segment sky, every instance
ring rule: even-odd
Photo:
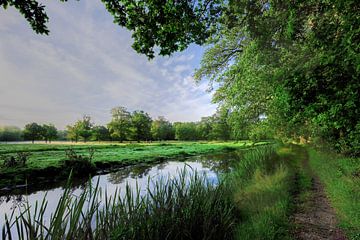
[[[50,36],[38,35],[31,29],[27,22],[14,8],[0,9],[0,125],[13,125],[22,127],[29,122],[52,123],[61,129],[81,118],[85,114],[90,115],[96,124],[105,124],[111,120],[110,109],[117,106],[125,106],[129,111],[142,110],[149,113],[151,117],[164,116],[171,121],[196,121],[215,112],[216,105],[211,104],[211,93],[206,92],[207,82],[196,84],[192,77],[194,71],[199,65],[204,48],[192,44],[187,50],[168,57],[157,57],[149,62],[146,56],[137,54],[131,47],[133,42],[130,32],[113,23],[112,17],[106,10],[100,0],[62,2],[58,1],[44,1],[49,19]]]

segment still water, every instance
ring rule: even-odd
[[[120,169],[114,172],[109,173],[92,177],[91,181],[94,185],[99,181],[99,187],[110,196],[119,190],[122,195],[127,184],[134,189],[138,186],[143,194],[146,194],[146,189],[152,187],[147,184],[151,184],[160,179],[175,178],[184,167],[190,173],[196,171],[200,174],[204,174],[211,183],[217,184],[220,175],[230,171],[234,164],[241,159],[244,151],[235,151],[227,153],[202,155],[175,159],[156,164],[141,164]],[[40,182],[36,188],[38,190],[30,189],[25,189],[0,196],[0,229],[4,224],[5,215],[10,216],[13,211],[16,216],[25,207],[26,202],[33,208],[36,202],[41,203],[45,196],[48,202],[45,217],[50,217],[51,213],[55,210],[59,199],[62,195],[64,191],[65,183],[59,183],[57,187],[42,186]],[[76,182],[72,190],[72,195],[79,196],[87,185],[89,180],[84,179]]]

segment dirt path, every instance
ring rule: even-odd
[[[311,177],[311,186],[306,197],[300,200],[299,194],[295,198],[296,210],[292,217],[293,222],[296,227],[294,231],[294,239],[303,240],[343,240],[347,239],[342,231],[337,226],[337,222],[334,210],[330,205],[325,193],[322,185],[318,177],[310,169],[308,161],[309,161],[307,152],[304,148],[298,152],[301,156],[302,162],[302,166],[307,174]]]

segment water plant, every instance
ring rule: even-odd
[[[145,195],[138,186],[133,190],[128,184],[125,189],[119,190],[111,196],[98,187],[98,183],[93,186],[89,185],[78,197],[73,195],[70,187],[66,188],[58,203],[57,207],[49,219],[45,217],[47,202],[45,198],[34,206],[27,205],[18,215],[6,216],[6,223],[2,230],[2,236],[3,240],[12,238],[25,239],[211,239],[231,239],[237,222],[236,212],[228,193],[225,185],[221,184],[215,186],[207,180],[205,176],[184,169],[174,178],[164,178],[154,182],[150,179]]]
[[[85,175],[91,173],[95,171],[95,166],[92,161],[94,156],[95,150],[94,148],[89,147],[88,150],[88,154],[82,154],[78,153],[72,148],[67,149],[65,150],[66,158],[62,163],[65,169],[72,170],[74,175],[78,176],[81,175]]]
[[[12,155],[4,157],[3,158],[3,166],[7,168],[15,167],[20,166],[22,167],[26,165],[27,159],[28,161],[29,156],[31,156],[31,153],[27,152],[17,152],[16,155]]]

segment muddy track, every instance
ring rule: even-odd
[[[311,178],[311,187],[309,191],[308,197],[302,200],[299,199],[299,195],[295,197],[295,211],[292,217],[292,221],[295,226],[293,233],[294,239],[303,240],[345,240],[347,239],[342,231],[337,226],[337,222],[335,212],[331,206],[325,194],[323,186],[321,183],[319,178],[312,172],[308,160],[309,162],[308,154],[305,148],[303,148],[298,150],[301,158],[302,167]]]

